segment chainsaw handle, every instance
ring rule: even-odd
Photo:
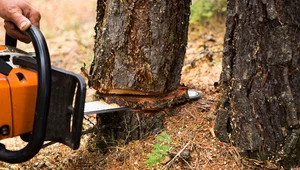
[[[26,31],[30,37],[35,50],[38,69],[38,89],[36,105],[35,115],[32,134],[31,138],[27,145],[23,148],[19,150],[15,151],[7,150],[3,144],[0,145],[0,160],[5,162],[12,163],[17,163],[24,162],[30,159],[36,155],[42,147],[45,138],[47,122],[49,106],[50,99],[51,83],[51,69],[50,58],[48,48],[45,39],[43,35],[37,27],[31,25],[27,31]],[[15,41],[10,39],[6,35],[6,43],[12,43]],[[15,45],[13,44],[6,44],[9,45]]]
[[[6,33],[5,38],[5,45],[12,46],[12,47],[16,47],[17,45],[17,40],[13,38]]]

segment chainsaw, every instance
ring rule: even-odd
[[[17,41],[6,34],[5,41],[5,45],[0,45],[0,105],[1,109],[0,130],[0,140],[19,136],[28,143],[24,148],[14,151],[6,149],[5,145],[0,143],[0,161],[11,163],[19,163],[27,161],[36,155],[43,146],[45,141],[58,142],[66,145],[75,150],[79,148],[81,136],[83,119],[83,115],[123,112],[131,108],[122,106],[112,105],[97,101],[85,103],[86,85],[84,78],[77,74],[50,65],[50,57],[46,41],[43,35],[38,28],[34,26],[30,26],[26,33],[30,36],[35,52],[29,53],[17,48],[16,49]],[[191,99],[195,99],[199,98],[199,92],[190,90],[189,95]]]

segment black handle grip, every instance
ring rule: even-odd
[[[12,163],[17,163],[24,162],[30,159],[36,155],[42,147],[45,137],[50,98],[51,84],[51,69],[50,58],[48,48],[45,40],[43,35],[38,28],[33,25],[26,31],[31,38],[36,54],[36,58],[38,67],[38,91],[36,105],[36,109],[33,128],[31,139],[25,147],[19,150],[15,151],[7,150],[3,144],[0,145],[0,160],[5,162]],[[11,43],[15,42],[10,40],[6,41],[7,45],[16,46]]]
[[[13,38],[7,34],[5,36],[5,45],[15,47],[17,46],[17,40]]]

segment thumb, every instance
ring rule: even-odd
[[[13,13],[15,14],[11,15],[11,20],[21,31],[25,31],[30,27],[31,23],[29,19],[24,16],[20,13]]]

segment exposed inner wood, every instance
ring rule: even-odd
[[[133,109],[146,110],[160,110],[166,108],[170,108],[188,101],[189,100],[188,91],[187,93],[188,88],[181,85],[178,89],[165,95],[158,96],[154,96],[144,95],[146,96],[138,95],[133,95],[107,94],[103,94],[98,92],[97,97],[102,98],[108,103],[116,103],[123,106],[128,106]]]
[[[99,87],[98,92],[105,94],[110,94],[125,95],[152,95],[150,96],[155,95],[160,95],[160,93],[152,92],[141,91],[126,89],[106,89],[100,88]]]

